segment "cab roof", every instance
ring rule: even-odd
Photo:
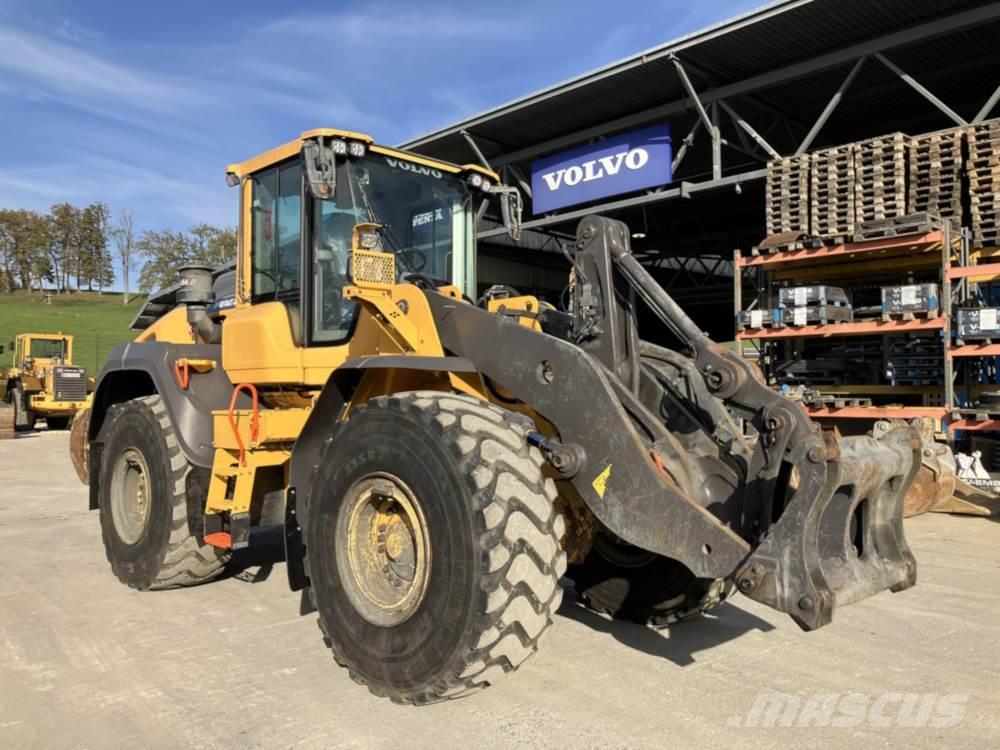
[[[372,152],[401,159],[454,174],[458,174],[467,171],[476,171],[489,176],[495,181],[499,181],[499,176],[491,170],[476,164],[458,165],[430,158],[411,152],[375,144],[373,138],[367,134],[332,128],[318,128],[302,132],[299,137],[242,162],[231,164],[227,167],[227,174],[234,174],[240,177],[257,172],[300,153],[304,141],[318,137],[335,137],[364,142]]]
[[[43,340],[72,340],[72,336],[67,334],[59,333],[51,334],[53,333],[21,333],[23,334],[18,334],[16,338],[22,339],[23,338],[27,338]]]

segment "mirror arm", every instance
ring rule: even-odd
[[[500,184],[490,186],[487,192],[493,195],[498,195],[500,204],[503,223],[508,234],[514,241],[519,241],[521,236],[521,225],[523,209],[523,200],[520,192],[516,187]]]

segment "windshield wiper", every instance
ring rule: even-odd
[[[410,272],[415,272],[416,268],[406,259],[406,253],[394,233],[391,226],[380,221],[373,208],[369,199],[363,183],[352,169],[352,175],[354,178],[354,182],[360,192],[364,206],[371,222],[379,226],[383,235],[387,240],[393,251],[395,256],[409,268]]]

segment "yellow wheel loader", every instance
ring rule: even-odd
[[[511,235],[520,234],[520,194],[480,166],[457,166],[378,145],[361,133],[319,129],[227,170],[240,199],[239,252],[235,267],[182,269],[178,284],[151,297],[134,324],[142,333],[112,353],[100,375],[87,429],[90,508],[97,509],[110,568],[122,582],[141,591],[204,583],[221,573],[232,551],[252,545],[255,526],[283,524],[289,585],[308,594],[334,659],[374,693],[405,703],[427,703],[468,693],[492,684],[532,655],[561,602],[563,575],[572,580],[583,604],[615,616],[663,626],[714,607],[735,590],[788,614],[807,631],[829,623],[835,609],[886,589],[899,591],[915,584],[916,566],[901,529],[902,501],[920,463],[920,438],[908,426],[871,438],[832,439],[811,422],[802,408],[765,387],[756,368],[710,340],[632,256],[625,225],[596,215],[584,219],[567,254],[572,267],[568,309],[562,310],[502,287],[475,299],[475,212],[485,199],[496,200]],[[635,315],[639,305],[647,305],[677,343],[670,350],[639,339]]]
[[[0,408],[0,437],[13,437],[13,432],[33,430],[37,419],[44,419],[49,429],[56,430],[66,429],[77,412],[89,406],[88,381],[85,369],[72,364],[73,337],[65,334],[25,333],[17,336],[13,345],[13,366],[4,373],[0,373],[0,401],[6,408]]]

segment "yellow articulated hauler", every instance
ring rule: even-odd
[[[377,145],[365,134],[323,128],[230,168],[226,179],[240,193],[239,254],[234,266],[181,269],[179,283],[152,296],[134,324],[142,333],[107,358],[85,430],[91,508],[98,510],[108,559],[119,580],[142,591],[201,583],[219,575],[233,550],[248,546],[254,526],[283,524],[290,587],[307,592],[336,660],[374,692],[404,703],[426,703],[488,687],[533,654],[561,599],[560,577],[569,576],[586,607],[657,626],[696,616],[738,589],[812,629],[830,622],[834,609],[888,588],[897,591],[914,584],[916,570],[899,522],[902,500],[913,478],[918,441],[907,427],[878,439],[824,437],[799,406],[765,388],[755,368],[708,339],[630,254],[628,228],[604,217],[586,217],[566,253],[571,265],[569,307],[563,311],[502,286],[476,295],[475,213],[488,200],[514,238],[520,231],[521,195],[483,167],[454,165]],[[670,350],[639,340],[634,312],[638,304],[648,305],[678,345]],[[749,441],[731,415],[744,418],[758,434]]]

